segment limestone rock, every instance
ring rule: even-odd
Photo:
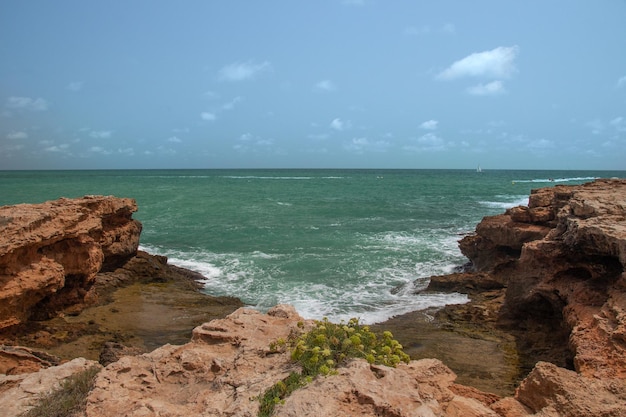
[[[0,374],[0,403],[2,406],[0,414],[6,416],[17,416],[24,412],[28,411],[32,406],[32,402],[40,395],[44,395],[53,391],[59,388],[64,380],[73,375],[87,370],[92,367],[101,367],[97,362],[87,360],[83,358],[77,358],[64,364],[43,369],[33,373],[28,373],[17,375],[8,375]]]
[[[133,199],[96,196],[89,196],[79,199],[61,199],[40,204],[26,204],[0,207],[0,329],[23,322],[36,313],[40,319],[65,305],[81,302],[98,272],[104,269],[115,267],[135,254],[138,246],[141,224],[132,218],[132,213],[138,209]]]
[[[269,349],[270,343],[280,338],[285,339],[308,328],[311,323],[302,319],[291,306],[280,305],[265,314],[242,308],[223,319],[214,320],[195,329],[192,342],[181,346],[166,345],[148,354],[123,357],[117,362],[110,364],[98,375],[95,388],[88,398],[86,416],[91,417],[117,415],[132,416],[155,415],[180,416],[198,415],[217,416],[257,416],[259,406],[258,397],[274,384],[298,369],[287,351],[276,352]],[[464,391],[454,384],[456,375],[437,359],[424,359],[400,365],[396,368],[372,365],[363,360],[354,360],[338,370],[338,375],[317,378],[311,383],[295,391],[276,410],[275,416],[354,416],[498,416],[489,406],[499,398],[468,388]]]
[[[18,346],[8,346],[0,345],[0,374],[13,375],[35,372],[42,369],[59,364],[60,360],[57,358],[44,352],[34,350],[26,347]]]
[[[546,415],[592,417],[598,416],[617,417],[626,415],[626,382],[622,379],[603,379],[589,378],[546,362],[540,362],[522,383],[516,393],[516,399],[530,409],[533,415]]]
[[[469,257],[477,271],[491,276],[493,281],[502,282],[506,287],[506,296],[501,311],[501,320],[524,329],[523,337],[528,345],[538,345],[541,339],[550,339],[557,349],[570,352],[562,365],[572,366],[583,375],[601,378],[626,378],[626,215],[626,180],[597,180],[591,183],[575,186],[557,186],[535,190],[531,193],[528,206],[511,209],[502,215],[485,218],[476,228],[476,233],[463,239],[460,243],[461,251]]]

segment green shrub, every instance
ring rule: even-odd
[[[336,368],[353,358],[364,358],[371,364],[380,364],[394,367],[401,362],[408,363],[410,359],[399,342],[395,340],[391,332],[385,331],[380,338],[366,326],[359,324],[359,320],[355,318],[351,319],[346,323],[334,324],[325,318],[321,321],[317,321],[315,327],[310,331],[299,336],[291,336],[288,342],[280,339],[270,345],[271,350],[280,351],[289,346],[291,350],[291,359],[301,365],[302,373],[291,373],[288,378],[277,383],[269,389],[260,399],[261,403],[259,416],[266,417],[271,416],[276,405],[282,402],[291,392],[304,385],[318,375],[328,376],[337,373]]]

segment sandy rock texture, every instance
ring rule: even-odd
[[[138,248],[141,224],[132,218],[132,213],[138,209],[134,200],[125,198],[90,196],[78,199],[61,199],[40,204],[26,204],[0,207],[0,319],[0,329],[21,323],[34,316],[41,318],[63,306],[83,302],[89,288],[98,272],[108,268],[113,268],[134,255]]]
[[[97,377],[95,389],[89,394],[86,415],[92,417],[116,415],[125,416],[257,416],[259,408],[258,397],[274,384],[299,368],[291,361],[289,351],[276,352],[268,348],[272,342],[307,330],[311,326],[290,305],[278,305],[265,314],[243,307],[223,319],[213,320],[194,329],[192,341],[182,346],[167,345],[147,354],[123,357],[105,368]],[[370,364],[359,358],[339,368],[337,376],[319,377],[291,394],[275,411],[275,416],[446,416],[494,416],[510,417],[543,416],[618,417],[626,414],[626,385],[623,380],[587,377],[545,362],[538,363],[513,396],[504,398],[455,383],[456,375],[438,359],[413,360],[396,368]]]
[[[92,367],[100,367],[99,363],[81,358],[77,358],[61,365],[49,367],[30,373],[24,373],[17,375],[10,375],[0,374],[0,415],[5,416],[18,416],[32,408],[33,401],[39,396],[43,396],[51,392],[60,388],[63,381],[72,376],[85,371]]]
[[[503,283],[506,288],[506,294],[500,314],[501,322],[521,327],[530,338],[527,343],[538,344],[541,340],[531,340],[534,332],[538,338],[554,337],[551,342],[562,347],[568,356],[562,365],[572,368],[583,375],[622,379],[626,377],[626,217],[626,180],[597,180],[580,186],[558,186],[536,190],[531,193],[528,207],[516,207],[501,215],[486,218],[477,226],[475,235],[464,238],[460,244],[461,249],[472,262],[477,270]]]

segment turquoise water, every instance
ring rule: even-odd
[[[279,303],[291,303],[305,317],[337,320],[358,317],[369,323],[382,321],[392,316],[419,309],[467,301],[462,294],[415,295],[413,290],[426,286],[430,276],[449,273],[467,261],[458,250],[457,240],[472,231],[483,216],[502,213],[506,208],[526,203],[530,189],[559,184],[577,184],[599,177],[626,177],[626,172],[570,171],[485,171],[480,173],[466,170],[158,170],[132,171],[0,171],[0,205],[41,202],[52,199],[96,194],[135,198],[140,206],[134,217],[144,223],[140,246],[149,252],[168,256],[172,263],[204,273],[206,292],[216,295],[232,295],[263,310]]]

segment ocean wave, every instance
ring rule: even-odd
[[[513,180],[512,183],[558,183],[569,182],[588,181],[595,180],[601,177],[595,177],[591,176],[589,177],[579,177],[563,178],[531,179]]]
[[[480,201],[479,204],[491,208],[503,209],[505,210],[513,207],[522,206],[528,206],[528,196],[503,196],[503,198],[509,197],[507,201]]]
[[[325,176],[321,177],[311,176],[267,176],[247,175],[243,176],[239,175],[224,175],[219,178],[234,179],[243,179],[266,180],[304,180],[327,179],[335,180],[340,179],[345,179],[345,177],[337,176]]]
[[[169,263],[198,272],[205,277],[203,284],[207,293],[214,295],[226,295],[239,297],[245,303],[264,312],[278,303],[292,304],[303,317],[314,319],[328,318],[333,321],[346,320],[355,316],[370,324],[386,320],[396,315],[427,308],[467,302],[467,297],[459,294],[414,294],[415,282],[422,286],[427,285],[428,277],[451,272],[455,266],[445,254],[452,246],[452,242],[443,244],[449,249],[443,249],[440,259],[416,262],[410,254],[400,260],[385,262],[371,262],[372,255],[367,250],[359,257],[353,257],[330,269],[325,266],[325,256],[310,253],[270,254],[259,251],[248,253],[230,253],[218,254],[196,249],[183,251],[166,249],[161,247],[142,245],[142,249],[152,253],[168,256]],[[319,277],[293,276],[286,271],[292,263],[321,263],[316,269]],[[407,239],[412,244],[419,244],[419,239]],[[390,242],[399,242],[396,238],[390,237]],[[407,290],[397,291],[398,286]]]

